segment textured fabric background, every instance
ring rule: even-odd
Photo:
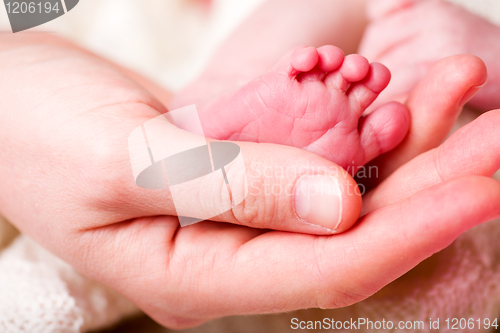
[[[175,92],[198,74],[215,48],[239,22],[264,0],[215,0],[214,10],[207,12],[201,0],[81,0],[79,6],[64,16],[43,26],[40,30],[57,32],[92,50],[97,53],[143,73]],[[338,320],[365,317],[375,320],[426,320],[430,318],[497,318],[500,313],[500,225],[495,221],[478,227],[463,235],[448,248],[425,261],[410,272],[365,301],[344,309],[330,310],[308,310],[279,315],[223,318],[187,332],[290,332],[290,319],[297,316],[301,320],[320,320],[325,317]],[[107,288],[76,273],[71,267],[40,247],[0,218],[0,332],[82,332],[105,327],[139,311],[132,304]],[[500,0],[453,0],[473,11],[500,25]],[[0,9],[0,29],[9,29],[5,11]]]

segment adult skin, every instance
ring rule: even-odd
[[[379,61],[388,67],[393,74],[391,83],[371,107],[374,108],[388,101],[396,100],[405,101],[408,95],[422,79],[433,65],[439,60],[452,55],[465,53],[478,56],[485,62],[488,72],[488,80],[481,86],[472,87],[467,97],[474,96],[467,105],[481,112],[500,108],[500,67],[498,61],[500,54],[500,27],[460,7],[443,0],[372,0],[368,2],[369,23],[358,51],[372,61]],[[372,162],[380,167],[380,179],[384,179],[400,165],[410,160],[416,154],[412,147],[420,146],[419,152],[435,147],[445,138],[432,135],[433,140],[426,140],[430,132],[448,134],[450,122],[435,121],[434,117],[453,117],[459,114],[435,114],[432,109],[420,110],[412,113],[413,122],[409,132],[418,134],[409,136],[398,148]],[[435,128],[436,124],[445,124],[443,128]]]
[[[201,108],[210,100],[222,94],[228,94],[258,76],[264,74],[285,54],[298,45],[312,45],[318,47],[329,43],[342,48],[345,54],[354,53],[357,49],[371,61],[378,61],[391,66],[393,79],[388,88],[373,104],[379,106],[395,99],[406,102],[410,109],[412,122],[408,136],[396,149],[383,155],[371,162],[369,166],[377,166],[379,174],[377,179],[360,179],[369,190],[402,165],[421,153],[437,146],[446,138],[461,110],[464,103],[473,97],[474,105],[496,105],[491,103],[493,93],[485,94],[483,89],[474,96],[485,83],[486,75],[482,60],[465,64],[458,57],[456,62],[449,62],[433,69],[437,73],[446,71],[456,77],[442,77],[442,81],[438,83],[441,95],[426,91],[435,88],[418,84],[437,61],[454,54],[471,53],[486,58],[489,72],[499,77],[497,67],[488,52],[496,52],[488,45],[499,36],[499,28],[461,9],[442,1],[427,0],[419,2],[415,0],[315,0],[306,2],[299,0],[268,0],[232,33],[218,49],[200,77],[174,97],[168,106],[172,109],[194,104]],[[425,25],[428,8],[434,6],[445,18],[447,29],[441,29],[439,15],[432,15],[432,26]],[[464,77],[463,89],[468,85],[469,92],[462,102],[457,102],[464,92],[453,84]],[[446,47],[436,47],[427,53],[426,40],[431,40],[436,44],[442,43]],[[418,39],[407,38],[408,42],[399,44],[399,35],[407,36],[417,32]],[[465,38],[456,38],[456,33],[449,33],[465,26]],[[432,95],[432,105],[419,101],[420,95]],[[495,88],[496,79],[489,78],[487,86]],[[403,24],[406,20],[412,23],[410,27]],[[416,97],[408,99],[411,90]],[[447,107],[452,100],[456,107]],[[477,66],[472,71],[468,66]],[[466,75],[474,75],[469,80]],[[367,8],[369,16],[364,15]],[[426,65],[422,71],[422,62]]]
[[[167,110],[159,103],[111,65],[58,39],[37,35],[22,37],[3,36],[0,45],[0,89],[3,93],[1,103],[0,210],[20,229],[85,274],[124,294],[160,323],[175,328],[192,326],[217,317],[236,314],[269,313],[312,307],[332,308],[354,303],[369,296],[451,242],[465,230],[499,215],[500,184],[492,179],[468,175],[490,175],[469,167],[449,171],[446,182],[435,181],[422,188],[421,183],[407,181],[405,194],[387,200],[377,199],[372,210],[350,231],[341,235],[323,236],[264,230],[247,227],[279,228],[298,231],[289,197],[254,196],[246,206],[252,212],[218,217],[221,221],[247,225],[206,222],[180,229],[176,218],[167,216],[174,213],[167,194],[139,189],[133,182],[126,146],[127,138],[132,129]],[[463,56],[446,60],[421,83],[421,87],[432,86],[446,78],[459,60],[463,76],[449,82],[444,92],[417,88],[414,93],[415,108],[437,105],[444,114],[458,112],[463,95],[473,86],[483,84],[485,70],[478,58]],[[294,161],[292,167],[299,167],[312,159],[319,165],[335,169],[332,163],[302,150],[283,146],[240,143],[246,159],[260,161],[263,166],[275,168],[285,161]],[[463,146],[451,144],[444,147],[446,161],[470,163]],[[494,131],[476,139],[479,150],[482,142],[495,142]],[[294,179],[266,177],[259,182],[276,182],[284,186]],[[208,187],[198,192],[201,198],[212,198],[213,194]],[[431,158],[420,163],[431,171],[435,162]],[[498,123],[497,113],[488,113],[488,123]],[[446,102],[434,103],[440,94],[450,94]],[[499,153],[496,149],[484,151],[490,160]],[[171,130],[177,134],[189,136],[172,126]],[[458,136],[469,136],[467,129]]]
[[[500,88],[500,67],[498,60],[500,53],[500,27],[477,15],[461,7],[444,0],[372,0],[368,2],[369,23],[362,41],[359,51],[372,61],[379,61],[386,65],[393,73],[392,82],[380,97],[377,103],[383,103],[388,100],[394,100],[395,96],[408,94],[436,62],[446,57],[458,54],[472,54],[481,58],[487,66],[489,78],[483,88],[470,100],[469,105],[477,110],[484,111],[500,108],[500,97],[497,92]]]

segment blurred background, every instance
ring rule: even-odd
[[[240,0],[236,1],[224,0],[80,0],[77,6],[65,15],[25,33],[48,32],[63,36],[100,55],[110,59],[152,78],[167,88],[174,91],[184,86],[198,74],[214,50],[240,22],[265,0]],[[0,13],[0,30],[11,31],[6,11],[1,8]]]

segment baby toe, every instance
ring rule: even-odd
[[[328,72],[336,70],[340,67],[344,60],[344,55],[343,51],[339,48],[332,45],[327,45],[321,47],[317,49],[318,57],[318,61],[316,65],[312,70],[305,72],[299,74],[297,78],[300,82],[307,81],[323,81]]]
[[[319,61],[318,65],[319,69],[325,72],[330,72],[338,69],[342,64],[344,60],[344,52],[339,48],[332,45],[326,45],[317,49],[319,57]]]
[[[318,64],[319,58],[318,52],[315,47],[311,47],[302,46],[297,48],[290,52],[278,61],[278,63],[273,67],[272,71],[285,75],[289,76],[291,78],[295,77],[302,72],[307,72],[312,70]]]
[[[363,148],[365,159],[363,165],[382,154],[391,150],[401,143],[407,134],[410,124],[410,115],[409,111],[403,104],[395,102],[391,102],[375,110],[367,116],[361,119],[359,130],[361,144]]]
[[[319,58],[318,52],[316,48],[312,47],[302,47],[297,49],[292,53],[291,60],[291,64],[294,69],[299,72],[307,72],[312,70],[318,64]]]
[[[389,83],[391,78],[391,74],[388,68],[379,63],[372,63],[369,67],[368,75],[361,81],[351,85],[348,96],[352,104],[353,102],[352,108],[357,109],[362,112],[371,104],[372,104],[381,92],[386,88]]]
[[[369,71],[370,67],[368,60],[362,56],[355,54],[347,55],[338,71],[343,75],[344,79],[351,83],[360,81],[364,79],[367,75]]]

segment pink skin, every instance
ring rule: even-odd
[[[378,61],[383,63],[393,72],[393,80],[374,105],[380,105],[387,101],[396,99],[403,100],[411,89],[415,87],[434,63],[443,58],[458,54],[472,54],[481,58],[486,64],[488,70],[489,78],[486,84],[468,104],[473,107],[482,111],[486,111],[496,108],[500,108],[500,64],[498,60],[500,56],[500,28],[484,19],[475,15],[460,7],[443,0],[372,0],[369,4],[369,10],[371,22],[367,28],[360,47],[359,52],[372,61]],[[472,95],[477,91],[471,91]]]
[[[488,113],[441,146],[439,155],[430,154],[412,164],[415,168],[404,168],[366,200],[370,211],[354,228],[340,235],[326,236],[250,228],[259,223],[263,227],[296,226],[289,197],[270,195],[252,196],[242,211],[221,217],[224,223],[204,222],[180,229],[168,192],[142,190],[133,183],[126,139],[134,128],[166,111],[154,98],[115,66],[52,36],[38,34],[13,36],[5,34],[0,39],[2,62],[0,68],[0,142],[4,143],[0,152],[0,211],[25,233],[83,273],[123,294],[161,324],[174,328],[194,326],[220,316],[281,312],[314,307],[333,308],[345,306],[366,298],[449,244],[465,230],[500,215],[500,182],[483,177],[499,167],[498,135],[494,125],[500,123],[499,111]],[[448,71],[431,71],[414,95],[412,107],[445,114],[454,113],[469,87],[478,84],[476,60],[466,57],[459,61],[465,72],[463,77],[450,76]],[[300,149],[276,145],[242,142],[245,157],[266,168],[305,167],[309,161],[325,169],[336,168],[330,161]],[[210,187],[185,193],[211,205],[215,196]],[[195,137],[172,126],[168,129],[176,139],[181,135],[189,140]],[[441,171],[437,167],[446,168],[445,178],[421,179],[425,175]],[[450,58],[439,68],[455,67],[458,59]],[[449,123],[451,118],[436,117],[438,122]],[[438,85],[447,77],[446,91]],[[405,181],[405,193],[396,192]],[[470,159],[471,149],[475,151],[477,159]],[[422,141],[437,134],[426,133]],[[442,98],[451,93],[458,98]],[[286,185],[296,179],[284,179]]]
[[[275,143],[299,147],[324,157],[345,168],[349,166],[357,167],[390,150],[402,141],[409,127],[409,114],[406,108],[398,103],[392,103],[382,106],[365,117],[363,113],[390,81],[390,73],[386,67],[378,63],[369,64],[366,59],[358,55],[349,55],[345,57],[341,49],[328,45],[317,49],[313,47],[299,47],[285,56],[266,74],[251,81],[233,94],[215,99],[200,110],[201,119],[206,135],[219,139]]]
[[[435,64],[429,71],[425,77],[410,93],[405,104],[411,112],[411,125],[408,134],[399,146],[369,163],[377,166],[379,171],[378,178],[368,180],[372,186],[383,180],[404,164],[416,156],[440,145],[450,132],[465,103],[472,97],[471,92],[477,92],[480,87],[484,85],[487,79],[487,72],[484,62],[475,56],[467,55],[456,55],[442,60]],[[436,86],[429,90],[428,81],[432,81]],[[422,94],[426,94],[426,99],[422,99]],[[461,89],[456,89],[458,84]],[[434,88],[439,86],[439,90]]]

